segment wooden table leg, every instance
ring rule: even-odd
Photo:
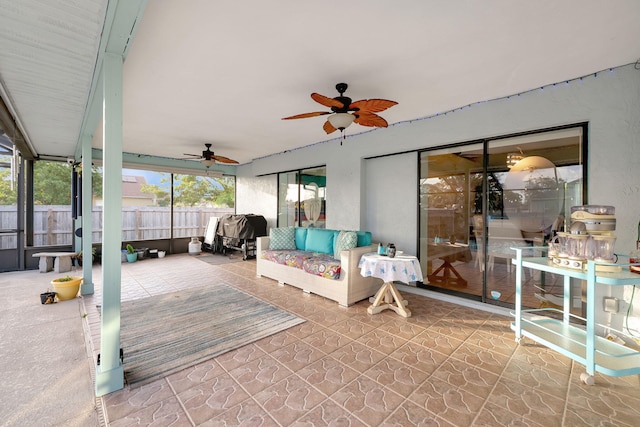
[[[444,285],[448,285],[467,286],[467,282],[459,273],[449,261],[448,259],[442,257],[443,264],[435,271],[431,274],[427,276],[430,283],[440,284]],[[439,272],[443,272],[441,276],[437,276]]]
[[[392,282],[385,282],[373,298],[373,304],[366,310],[370,314],[377,314],[387,309],[391,309],[400,315],[407,318],[411,316],[411,312],[407,307],[407,301],[403,299],[401,295]]]

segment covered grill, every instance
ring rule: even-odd
[[[257,237],[267,236],[267,221],[262,215],[245,214],[247,215],[225,215],[220,218],[217,228],[216,237],[218,240],[217,248],[223,253],[228,249],[239,250],[243,252],[243,260],[256,255],[257,246],[256,241]]]

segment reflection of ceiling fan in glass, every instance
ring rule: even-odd
[[[505,211],[511,223],[517,226],[520,230],[530,232],[537,232],[548,229],[562,212],[564,205],[564,194],[560,189],[558,181],[557,170],[555,164],[545,157],[537,156],[529,156],[523,158],[515,163],[506,175],[503,188],[506,191],[519,197],[505,197],[504,205]]]
[[[198,160],[207,168],[211,167],[215,162],[226,164],[238,164],[239,162],[223,156],[215,155],[210,149],[213,144],[207,143],[203,145],[207,148],[200,155],[184,153],[185,156],[192,156],[186,159],[191,159]]]

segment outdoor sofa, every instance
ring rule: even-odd
[[[374,295],[383,283],[380,279],[361,276],[358,266],[360,258],[363,254],[375,251],[370,232],[294,227],[271,228],[268,237],[257,237],[257,276],[263,276],[276,280],[282,285],[287,284],[301,289],[305,292],[316,294],[337,302],[342,306],[348,306]]]

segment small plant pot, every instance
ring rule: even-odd
[[[133,263],[131,262],[136,262],[138,258],[138,253],[136,252],[132,253],[127,253],[126,256],[128,262]]]
[[[70,280],[65,281],[61,281],[58,279],[54,279],[51,284],[59,301],[62,301],[72,299],[76,297],[79,291],[83,278],[81,277],[74,277]]]
[[[40,293],[41,304],[50,304],[54,303],[56,294],[55,292],[46,292],[41,294]]]

